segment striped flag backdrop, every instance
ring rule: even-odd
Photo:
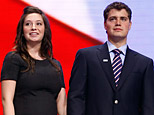
[[[49,19],[52,32],[52,37],[53,49],[54,57],[61,62],[63,69],[66,87],[66,92],[68,92],[69,85],[69,81],[71,70],[76,53],[78,49],[104,43],[107,39],[106,40],[106,35],[103,24],[104,20],[102,14],[103,11],[108,4],[115,0],[2,0],[0,9],[1,13],[1,17],[0,20],[1,24],[0,33],[1,38],[0,39],[0,70],[2,67],[3,60],[7,52],[9,52],[12,48],[16,33],[16,28],[24,7],[30,5],[37,6],[45,12]],[[132,9],[133,13],[132,21],[133,23],[132,27],[129,33],[128,39],[128,43],[130,47],[139,52],[154,59],[154,12],[153,14],[154,9],[154,5],[152,0],[145,1],[143,0],[119,0],[124,2]],[[2,115],[2,104],[0,99],[0,115]],[[1,94],[0,97],[1,99]]]

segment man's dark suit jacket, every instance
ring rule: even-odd
[[[152,59],[144,56],[132,50],[127,47],[126,55],[124,63],[120,77],[119,86],[116,88],[114,81],[114,77],[110,59],[107,43],[103,44],[105,45],[100,45],[83,49],[80,49],[77,53],[75,61],[72,70],[70,81],[70,88],[68,94],[68,107],[67,109],[68,115],[154,115],[154,80],[153,63]]]

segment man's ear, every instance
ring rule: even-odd
[[[106,31],[107,29],[106,22],[104,20],[104,27]]]
[[[132,23],[130,20],[129,31],[131,29]]]

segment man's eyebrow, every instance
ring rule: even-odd
[[[118,18],[115,16],[111,16],[108,18]]]

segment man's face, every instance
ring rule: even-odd
[[[105,23],[104,21],[104,26],[107,32],[109,41],[116,41],[114,42],[121,40],[122,40],[126,41],[128,32],[130,30],[131,26],[131,22],[128,17],[128,14],[125,9],[118,10],[114,9],[113,9],[109,11],[109,14],[107,19]]]

